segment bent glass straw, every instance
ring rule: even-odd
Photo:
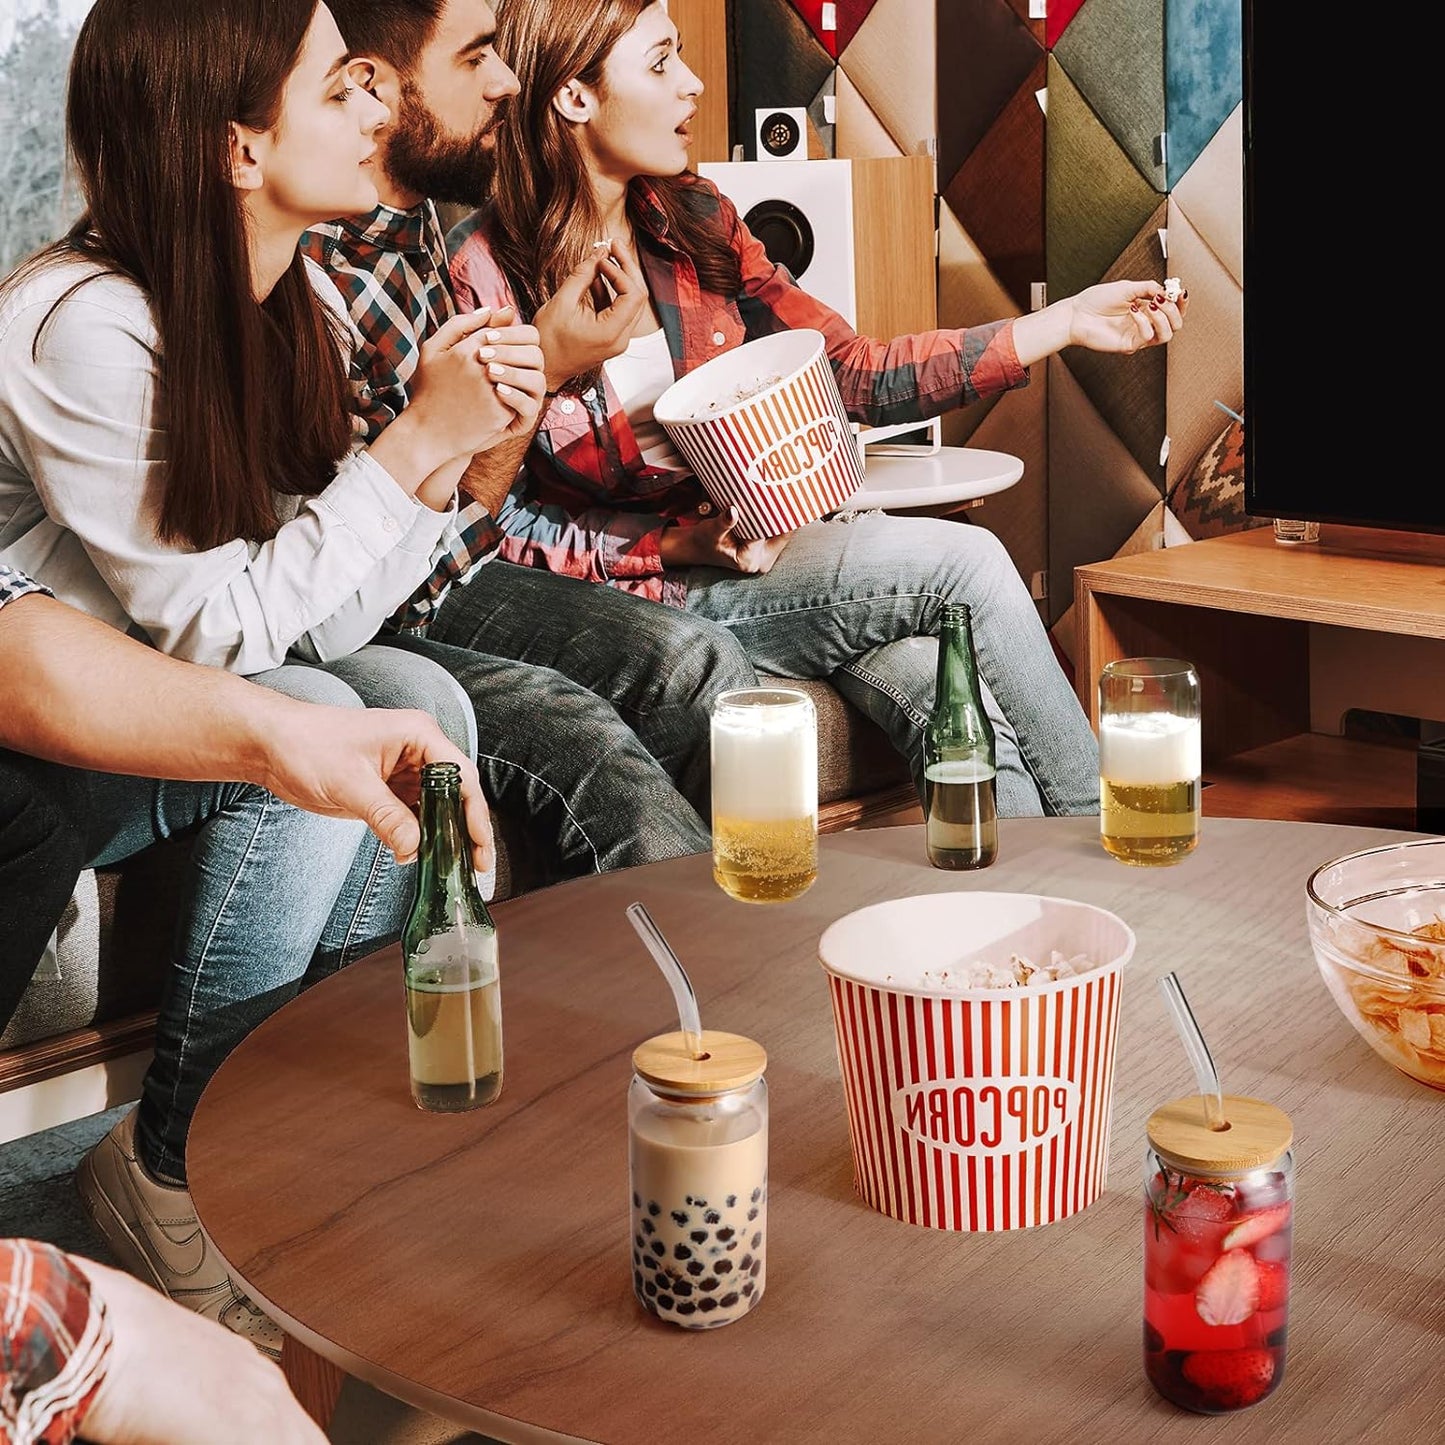
[[[626,908],[627,917],[668,981],[675,999],[685,1044],[694,1060],[703,1057],[699,1012],[694,989],[682,964],[641,902],[634,902]]]
[[[1170,1010],[1176,1027],[1195,1072],[1204,1107],[1206,1125],[1213,1130],[1221,1130],[1228,1127],[1223,1108],[1221,1086],[1211,1053],[1189,1005],[1176,973],[1172,971],[1158,979],[1160,989]]]

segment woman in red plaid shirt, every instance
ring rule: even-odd
[[[461,307],[515,300],[533,318],[598,240],[611,237],[649,293],[623,354],[588,358],[553,398],[498,522],[508,536],[501,554],[510,560],[606,582],[727,627],[760,670],[795,677],[823,677],[886,730],[922,788],[922,734],[933,700],[938,623],[945,603],[969,603],[988,709],[998,738],[998,804],[1003,815],[1092,813],[1099,807],[1096,741],[1011,558],[989,531],[951,521],[873,514],[816,522],[785,536],[740,543],[729,516],[712,514],[704,493],[653,417],[652,405],[669,383],[720,352],[785,328],[821,330],[845,404],[853,419],[878,425],[927,418],[1028,383],[1028,367],[1068,345],[1124,354],[1167,342],[1181,326],[1188,301],[1169,302],[1157,282],[1109,282],[1020,318],[881,341],[862,337],[769,259],[726,198],[688,169],[691,123],[703,85],[682,60],[677,30],[660,0],[510,0],[501,10],[498,45],[522,84],[512,123],[499,133],[493,201],[456,234],[452,273]],[[544,318],[538,317],[550,377],[557,371]]]

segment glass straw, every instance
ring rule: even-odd
[[[629,920],[668,981],[675,999],[685,1044],[694,1060],[704,1056],[698,1007],[693,987],[680,961],[642,903],[634,902],[625,909]]]
[[[1160,989],[1170,1009],[1176,1027],[1195,1072],[1204,1108],[1206,1124],[1210,1129],[1218,1131],[1228,1127],[1223,1108],[1221,1087],[1216,1067],[1207,1044],[1189,1005],[1176,973],[1172,971],[1158,979]]]

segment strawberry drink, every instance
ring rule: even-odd
[[[1225,1099],[1228,1127],[1214,1132],[1204,1124],[1198,1098],[1163,1106],[1149,1120],[1144,1185],[1144,1361],[1146,1375],[1160,1394],[1178,1406],[1201,1413],[1226,1413],[1258,1403],[1278,1388],[1285,1374],[1293,1210],[1291,1131],[1287,1116],[1258,1100]]]

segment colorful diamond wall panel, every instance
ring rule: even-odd
[[[936,34],[934,8],[930,0],[878,0],[841,55],[840,63],[906,155],[921,154],[937,135]]]
[[[1045,120],[1036,93],[1046,84],[1047,63],[1041,53],[1038,63],[944,189],[945,199],[1011,296],[1015,310],[1029,310],[1033,284],[1045,280],[1044,183]]]
[[[937,13],[937,94],[948,102],[940,106],[937,122],[939,178],[945,183],[960,167],[1027,78],[1039,65],[1044,55],[1041,46],[1005,0],[942,0]]]
[[[1047,48],[1052,50],[1084,4],[1086,0],[1048,0],[1045,27],[1045,39]]]
[[[813,159],[836,157],[836,82],[838,73],[836,69],[830,73],[821,90],[807,108],[810,130],[809,156]],[[828,119],[831,113],[835,119]]]
[[[940,205],[938,242],[939,260],[938,317],[941,328],[957,328],[983,324],[1015,314],[1018,309],[979,249],[945,201]],[[966,417],[975,409],[971,408],[951,416]]]
[[[1117,144],[1130,156],[1139,172],[1161,194],[1166,188],[1166,174],[1160,151],[1160,138],[1165,129],[1163,16],[1158,0],[1089,0],[1052,52]]]
[[[838,37],[836,28],[824,29],[823,22],[825,10],[832,8],[836,15],[836,8],[827,6],[824,0],[790,0],[820,43],[830,56],[836,57],[838,53]]]
[[[1030,18],[1030,12],[1035,0],[1007,0],[1007,1],[1021,21],[1026,25],[1030,33],[1042,49],[1046,45],[1047,29],[1047,20],[1043,18]]]
[[[1164,0],[1168,150],[1168,184],[1174,187],[1242,99],[1242,24],[1240,0]]]
[[[1238,105],[1169,194],[1172,203],[1187,217],[1201,239],[1237,283],[1243,285],[1243,203],[1242,170],[1243,107]]]
[[[1046,239],[1049,298],[1067,297],[1100,279],[1157,208],[1161,198],[1115,141],[1053,54],[1048,59],[1048,110],[1046,128]]]
[[[1151,347],[1128,356],[1070,347],[1059,354],[1062,364],[1074,377],[1133,458],[1141,472],[1153,480],[1159,497],[1165,492],[1165,470],[1160,458],[1166,436],[1167,348]],[[1161,200],[1157,209],[1105,274],[1104,280],[1135,279],[1162,281],[1165,272],[1156,230],[1168,222],[1168,202]]]
[[[808,108],[833,72],[834,62],[789,0],[732,0],[729,66],[733,142],[743,144],[745,160],[757,160],[756,113],[757,109]]]
[[[844,69],[840,67],[834,74],[836,98],[835,154],[838,158],[853,159],[897,156],[903,154],[902,150]]]

